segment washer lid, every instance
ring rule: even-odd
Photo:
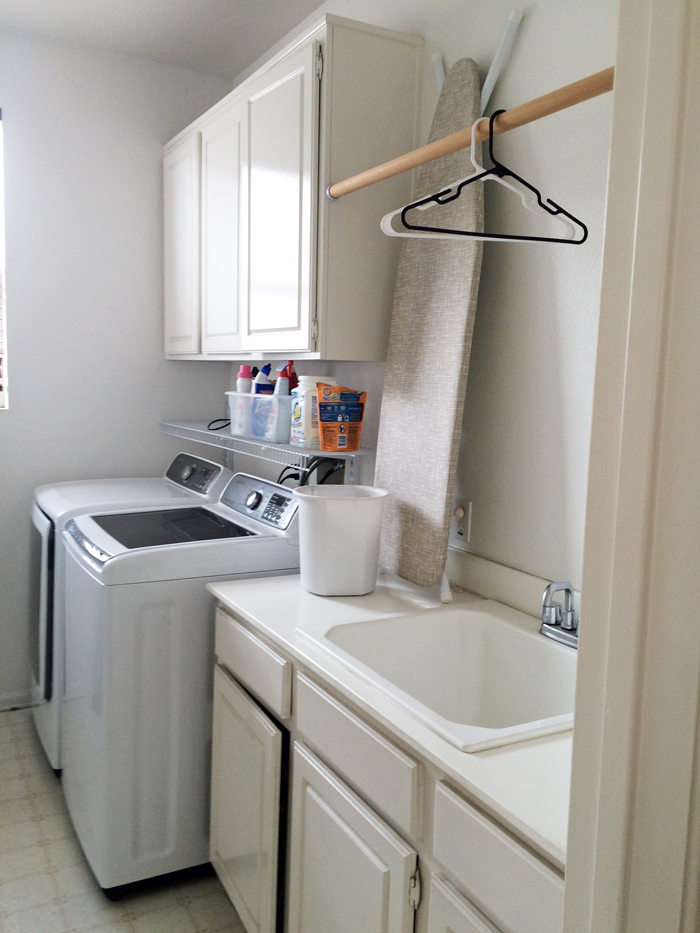
[[[92,520],[118,542],[128,549],[133,549],[195,542],[252,536],[256,534],[203,507],[194,507],[151,511],[142,511],[91,516]]]

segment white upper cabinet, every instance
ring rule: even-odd
[[[243,348],[247,350],[312,350],[310,329],[313,290],[311,253],[314,225],[316,157],[318,149],[318,116],[319,78],[314,69],[319,45],[312,43],[285,58],[247,86],[247,134],[242,175],[246,195],[247,259],[241,270],[241,306],[243,313]]]
[[[245,136],[245,101],[233,99],[213,118],[203,125],[201,133],[201,294],[202,352],[228,353],[240,349],[241,343],[239,320],[238,287],[241,252],[242,199],[241,180],[241,159]]]
[[[409,150],[415,146],[421,39],[327,15],[166,146],[166,308],[177,307],[177,313],[166,310],[166,355],[182,358],[251,359],[293,357],[298,359],[385,360],[399,242],[382,234],[378,225],[384,213],[411,200],[410,172],[332,203],[323,196],[328,185]],[[185,184],[181,178],[174,208],[168,167],[181,146],[201,133],[201,219],[196,205],[185,211]],[[201,338],[184,339],[184,309],[200,322]],[[201,288],[197,294],[199,264],[191,262],[191,242],[200,252]],[[190,265],[180,267],[185,252]]]
[[[168,151],[164,163],[164,282],[165,350],[167,354],[198,354],[200,350],[199,279],[199,205],[200,133],[195,131],[189,134]]]

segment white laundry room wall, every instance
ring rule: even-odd
[[[612,106],[611,93],[497,138],[495,151],[500,160],[586,223],[591,234],[584,245],[486,243],[472,354],[457,483],[457,496],[473,503],[471,542],[464,548],[487,559],[551,580],[569,579],[580,588],[590,425],[597,335],[601,261]],[[505,0],[328,0],[306,22],[328,12],[425,37],[420,143],[425,142],[438,96],[431,55],[441,53],[447,68],[465,55],[476,60],[483,82],[513,7],[525,11],[513,52],[486,111],[512,107],[615,64],[618,0],[535,0],[523,3]],[[382,364],[341,364],[329,368],[355,387],[370,389],[370,405],[363,443],[375,444],[383,370]],[[529,232],[520,200],[492,184],[486,190],[487,225],[494,232]],[[329,369],[328,364],[298,364],[302,373]],[[439,405],[440,372],[435,372],[435,396],[426,402]],[[561,227],[551,223],[547,231],[560,236]]]
[[[215,398],[221,410],[228,381],[228,365],[164,361],[162,346],[162,145],[229,90],[230,80],[108,53],[46,44],[0,32],[0,92],[5,142],[9,409],[0,414],[0,708],[27,700],[27,648],[29,589],[29,514],[33,488],[40,484],[76,478],[160,475],[179,443],[158,433],[161,418],[206,417]]]

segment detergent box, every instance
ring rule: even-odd
[[[329,385],[319,382],[317,400],[321,450],[332,452],[355,451],[359,449],[366,404],[366,392],[352,390],[346,387],[335,385]]]

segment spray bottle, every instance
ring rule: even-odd
[[[289,360],[287,363],[283,363],[277,368],[278,378],[275,384],[274,391],[275,395],[289,395],[293,387],[292,382],[294,379],[298,384],[298,380],[295,380],[296,374],[292,371],[293,361]]]

